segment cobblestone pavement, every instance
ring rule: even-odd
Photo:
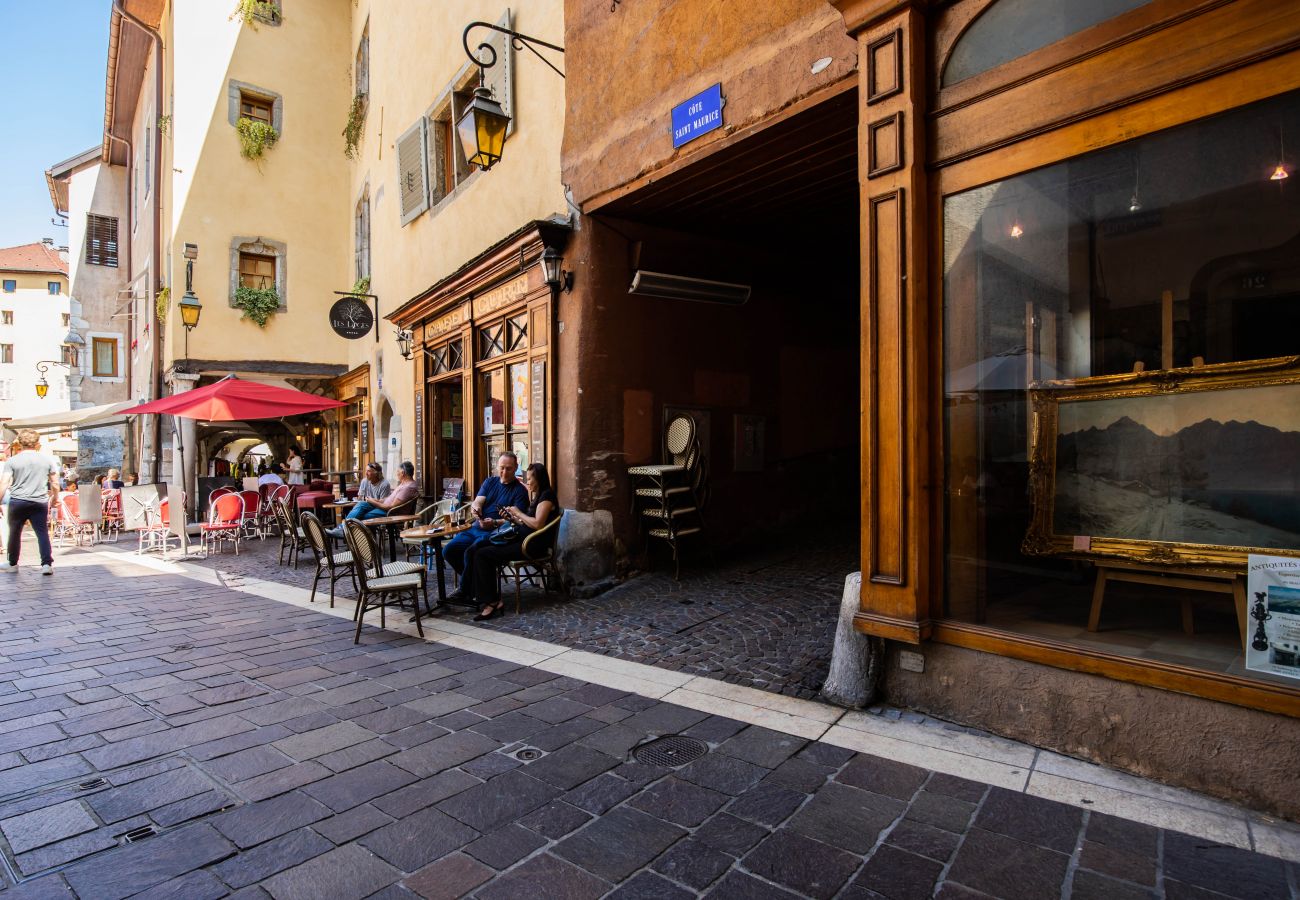
[[[355,646],[349,620],[144,568],[126,559],[74,552],[61,557],[53,579],[26,568],[0,585],[0,829],[5,898],[248,898],[559,897],[867,898],[872,897],[1297,898],[1300,867],[1270,857],[803,739],[369,626]],[[704,757],[676,768],[646,765],[630,755],[643,741],[664,734],[689,734],[708,748]],[[524,746],[541,751],[533,762],[514,755]]]
[[[512,588],[506,615],[485,626],[544,641],[807,699],[815,698],[827,675],[845,576],[858,569],[856,535],[835,541],[830,544],[779,542],[709,564],[699,562],[685,568],[680,583],[660,570],[640,575],[597,597],[571,600],[525,588],[522,613],[515,616]],[[244,542],[239,558],[230,553],[217,555],[203,563],[235,576],[245,574],[310,588],[313,568],[309,550],[298,570],[276,564],[278,539]],[[349,584],[340,582],[340,595],[352,596]],[[473,612],[452,612],[468,622]]]

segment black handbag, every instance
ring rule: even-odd
[[[498,545],[508,544],[520,539],[521,535],[519,525],[509,522],[498,527],[489,535],[488,539],[490,543]]]

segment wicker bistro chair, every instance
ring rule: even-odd
[[[528,535],[523,542],[521,550],[522,558],[504,564],[498,574],[499,584],[514,579],[517,616],[521,610],[521,585],[525,581],[540,585],[545,593],[552,589],[552,584],[558,582],[558,574],[555,568],[555,547],[559,524],[564,512],[561,508],[555,517],[541,528]]]
[[[245,515],[244,497],[236,493],[229,493],[218,498],[209,513],[209,521],[200,525],[201,541],[205,555],[210,554],[212,546],[227,542],[233,542],[236,555],[239,551],[239,546]]]
[[[244,511],[242,519],[243,536],[250,539],[254,537],[265,539],[264,521],[261,516],[262,495],[259,490],[244,490],[239,492],[244,504]]]
[[[381,628],[386,626],[385,615],[388,602],[393,599],[399,601],[409,598],[413,607],[417,632],[423,637],[419,600],[422,593],[426,609],[431,613],[427,592],[427,573],[423,566],[411,564],[384,564],[376,538],[365,526],[354,520],[344,520],[344,535],[352,556],[354,569],[359,585],[355,615],[356,627],[353,644],[358,643],[366,611],[377,605],[381,613]],[[413,567],[415,571],[396,573],[403,566]]]
[[[319,580],[324,576],[328,576],[330,588],[330,608],[334,607],[336,582],[344,578],[351,578],[354,591],[358,589],[353,558],[350,551],[337,552],[333,550],[331,541],[319,519],[311,511],[300,513],[301,529],[305,534],[316,560],[316,567],[309,602],[314,602],[314,596]]]
[[[701,534],[705,525],[702,511],[708,495],[707,463],[700,446],[694,420],[687,416],[679,416],[670,423],[665,433],[665,454],[671,461],[665,464],[628,467],[628,472],[632,485],[632,511],[645,523],[647,538],[665,542],[672,552],[675,579],[680,577],[681,540]]]
[[[280,533],[280,546],[277,560],[280,565],[284,565],[287,551],[289,561],[296,570],[300,551],[309,545],[308,537],[302,528],[294,525],[293,515],[287,499],[272,500],[272,508]]]

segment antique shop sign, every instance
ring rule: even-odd
[[[426,329],[427,337],[431,338],[439,336],[456,328],[463,324],[466,320],[467,305],[462,304],[429,324]]]
[[[712,86],[671,109],[671,121],[673,145],[675,149],[723,125],[722,110],[725,104],[720,83]]]
[[[1246,609],[1249,621],[1246,640],[1246,669],[1300,680],[1300,558],[1253,555],[1248,556]]]
[[[332,305],[329,315],[330,324],[335,333],[347,339],[358,339],[368,334],[374,324],[374,315],[369,305],[357,297],[347,296],[339,299]]]
[[[526,273],[502,285],[473,298],[473,314],[476,319],[480,319],[501,308],[511,304],[523,298],[528,292]]]

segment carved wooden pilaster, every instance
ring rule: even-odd
[[[862,577],[861,609],[854,622],[862,631],[893,639],[918,642],[928,636],[930,541],[930,453],[927,392],[930,340],[927,276],[927,181],[924,168],[925,58],[926,32],[922,3],[897,0],[841,0],[836,4],[859,43],[859,179],[861,195],[861,349]]]

